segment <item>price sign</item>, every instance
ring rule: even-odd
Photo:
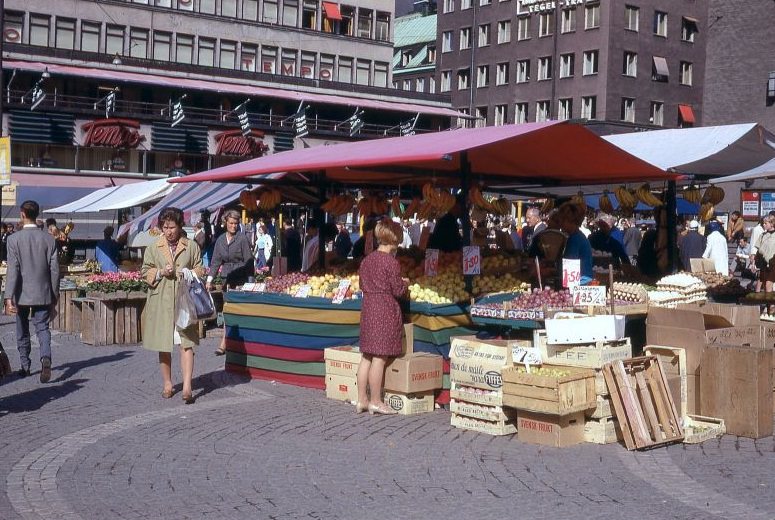
[[[345,298],[350,286],[350,279],[344,279],[340,281],[335,293],[331,303],[335,304],[341,304]]]
[[[574,306],[593,306],[606,307],[606,286],[575,286],[572,290],[572,297]]]
[[[257,292],[265,292],[266,288],[266,283],[262,283],[264,282],[260,283],[257,283],[255,286],[254,291]]]
[[[477,246],[463,246],[463,275],[479,275],[481,270],[481,257],[480,248]]]
[[[562,285],[566,288],[572,288],[580,284],[581,272],[580,259],[563,259],[562,269],[563,267]]]
[[[524,364],[528,366],[533,365],[541,365],[542,361],[541,352],[539,347],[514,346],[512,349],[512,355],[514,363]]]
[[[244,283],[241,288],[241,290],[247,292],[251,292],[255,290],[255,283]]]
[[[293,297],[304,298],[308,297],[311,291],[311,286],[306,284],[298,287],[299,288],[297,290]]]
[[[427,249],[425,254],[424,273],[427,276],[432,277],[438,275],[438,267],[439,249]]]

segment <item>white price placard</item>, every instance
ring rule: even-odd
[[[427,249],[425,253],[424,274],[430,277],[436,276],[438,273],[438,269],[439,249]]]
[[[512,349],[512,356],[514,363],[523,364],[530,366],[533,365],[541,365],[542,361],[541,352],[539,347],[514,346]]]
[[[251,292],[255,290],[255,283],[244,283],[241,288],[241,290],[247,292]]]
[[[262,282],[256,284],[254,289],[252,289],[256,292],[265,292],[266,288],[266,283]]]
[[[562,283],[563,287],[568,288],[572,288],[580,284],[581,270],[580,259],[563,259],[562,270],[563,268]]]
[[[341,304],[345,298],[350,286],[350,279],[342,279],[340,281],[333,298],[332,299],[332,304]]]
[[[306,284],[298,287],[297,291],[295,292],[294,297],[304,298],[308,297],[311,291],[311,286]]]
[[[463,246],[463,275],[479,275],[481,271],[481,257],[480,248],[477,246]]]
[[[574,306],[592,306],[605,307],[607,303],[607,288],[604,286],[575,286],[572,290],[572,298]]]

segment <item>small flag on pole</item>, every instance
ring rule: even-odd
[[[363,113],[363,111],[357,108],[355,112],[351,117],[346,120],[350,125],[349,135],[352,137],[353,136],[360,132],[364,125],[364,122],[359,118]]]
[[[46,93],[45,93],[40,86],[40,81],[33,87],[32,94],[32,102],[30,110],[33,111],[44,101],[46,97]]]
[[[243,104],[238,111],[237,116],[243,136],[248,136],[251,132],[251,126],[249,118],[245,104]]]
[[[300,138],[309,135],[307,124],[306,111],[306,107],[301,106],[298,112],[294,116],[294,128],[296,136]]]
[[[410,120],[400,123],[399,127],[401,136],[407,136],[415,134],[415,127],[418,120],[420,114],[418,113],[413,120]]]
[[[107,95],[105,99],[105,118],[109,118],[111,114],[115,111],[116,91],[112,89]]]
[[[174,127],[181,123],[185,119],[185,115],[182,103],[182,101],[185,96],[183,96],[176,101],[173,105],[172,110],[172,122],[170,126]]]

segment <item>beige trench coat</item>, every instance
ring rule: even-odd
[[[174,264],[174,269],[178,274],[184,267],[193,270],[202,278],[204,274],[200,249],[194,241],[181,237],[173,259],[165,238],[161,236],[155,243],[147,247],[144,256],[141,273],[149,285],[148,295],[142,318],[142,326],[143,348],[150,350],[164,352],[171,352],[173,347],[176,299],[179,282],[178,278],[163,278],[157,282],[156,273],[168,264]],[[195,324],[183,330],[179,330],[182,348],[195,347],[199,342],[197,325]]]

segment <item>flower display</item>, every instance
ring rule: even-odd
[[[96,274],[88,277],[86,287],[88,291],[110,293],[120,291],[147,291],[148,285],[139,272],[113,272],[111,273]]]

